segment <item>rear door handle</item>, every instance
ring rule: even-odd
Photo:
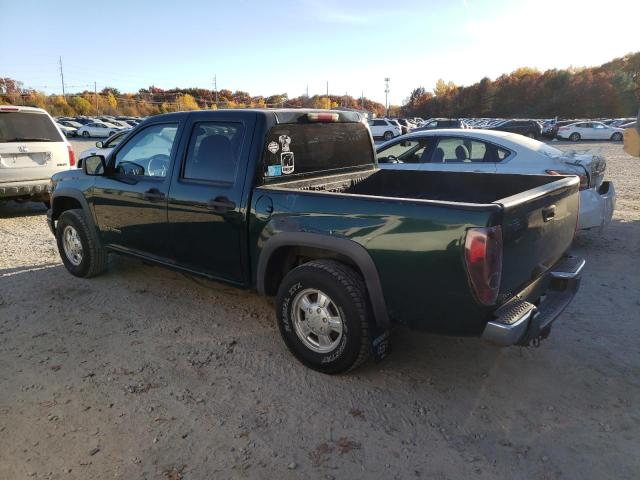
[[[221,213],[232,210],[236,209],[236,203],[223,196],[219,196],[215,198],[210,200],[207,204],[207,208],[216,212],[220,212]]]
[[[548,222],[554,219],[556,206],[552,204],[552,206],[542,209],[542,214],[543,220],[544,222]]]
[[[160,189],[155,188],[151,188],[144,192],[144,196],[143,194],[145,200],[154,201],[159,201],[164,200],[165,196],[166,195],[159,190]]]

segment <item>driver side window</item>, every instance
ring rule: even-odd
[[[115,157],[114,169],[116,174],[134,176],[166,177],[169,168],[170,158],[177,131],[177,124],[158,124],[144,129],[128,140],[122,149],[118,151]]]

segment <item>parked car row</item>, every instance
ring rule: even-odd
[[[56,122],[59,129],[68,137],[82,136],[86,138],[91,137],[108,137],[112,135],[117,131],[130,129],[141,123],[143,119],[136,117],[119,116],[117,117],[109,116],[83,117],[57,117]]]
[[[401,128],[401,135],[411,132],[453,128],[462,129],[479,129],[517,133],[533,139],[545,138],[552,139],[558,138],[576,142],[582,140],[601,140],[622,141],[624,129],[633,127],[636,119],[630,118],[624,118],[612,120],[558,120],[474,118],[432,118],[417,124],[403,123],[404,119],[399,119],[400,125],[412,125]],[[369,121],[370,126],[378,129],[372,129],[373,137],[389,140],[398,135],[396,130],[383,129],[381,125],[392,124],[395,120],[385,119],[374,119]]]

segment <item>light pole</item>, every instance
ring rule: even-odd
[[[390,90],[390,79],[391,78],[387,77],[384,79],[385,83],[385,101],[386,117],[390,116],[389,115],[388,92],[389,94]]]

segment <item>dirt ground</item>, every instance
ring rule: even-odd
[[[495,348],[476,339],[447,338],[398,329],[393,332],[394,353],[380,364],[369,363],[352,374],[330,377],[306,369],[293,359],[278,336],[270,303],[254,294],[115,256],[106,275],[87,281],[70,276],[62,266],[41,205],[10,203],[0,206],[0,479],[134,479],[301,478],[338,479],[374,478],[485,479],[638,479],[640,469],[640,160],[625,155],[620,144],[587,143],[560,147],[599,150],[608,157],[608,178],[614,181],[619,196],[614,222],[603,232],[580,232],[573,249],[588,259],[581,290],[539,349]],[[93,142],[76,142],[76,152]]]

